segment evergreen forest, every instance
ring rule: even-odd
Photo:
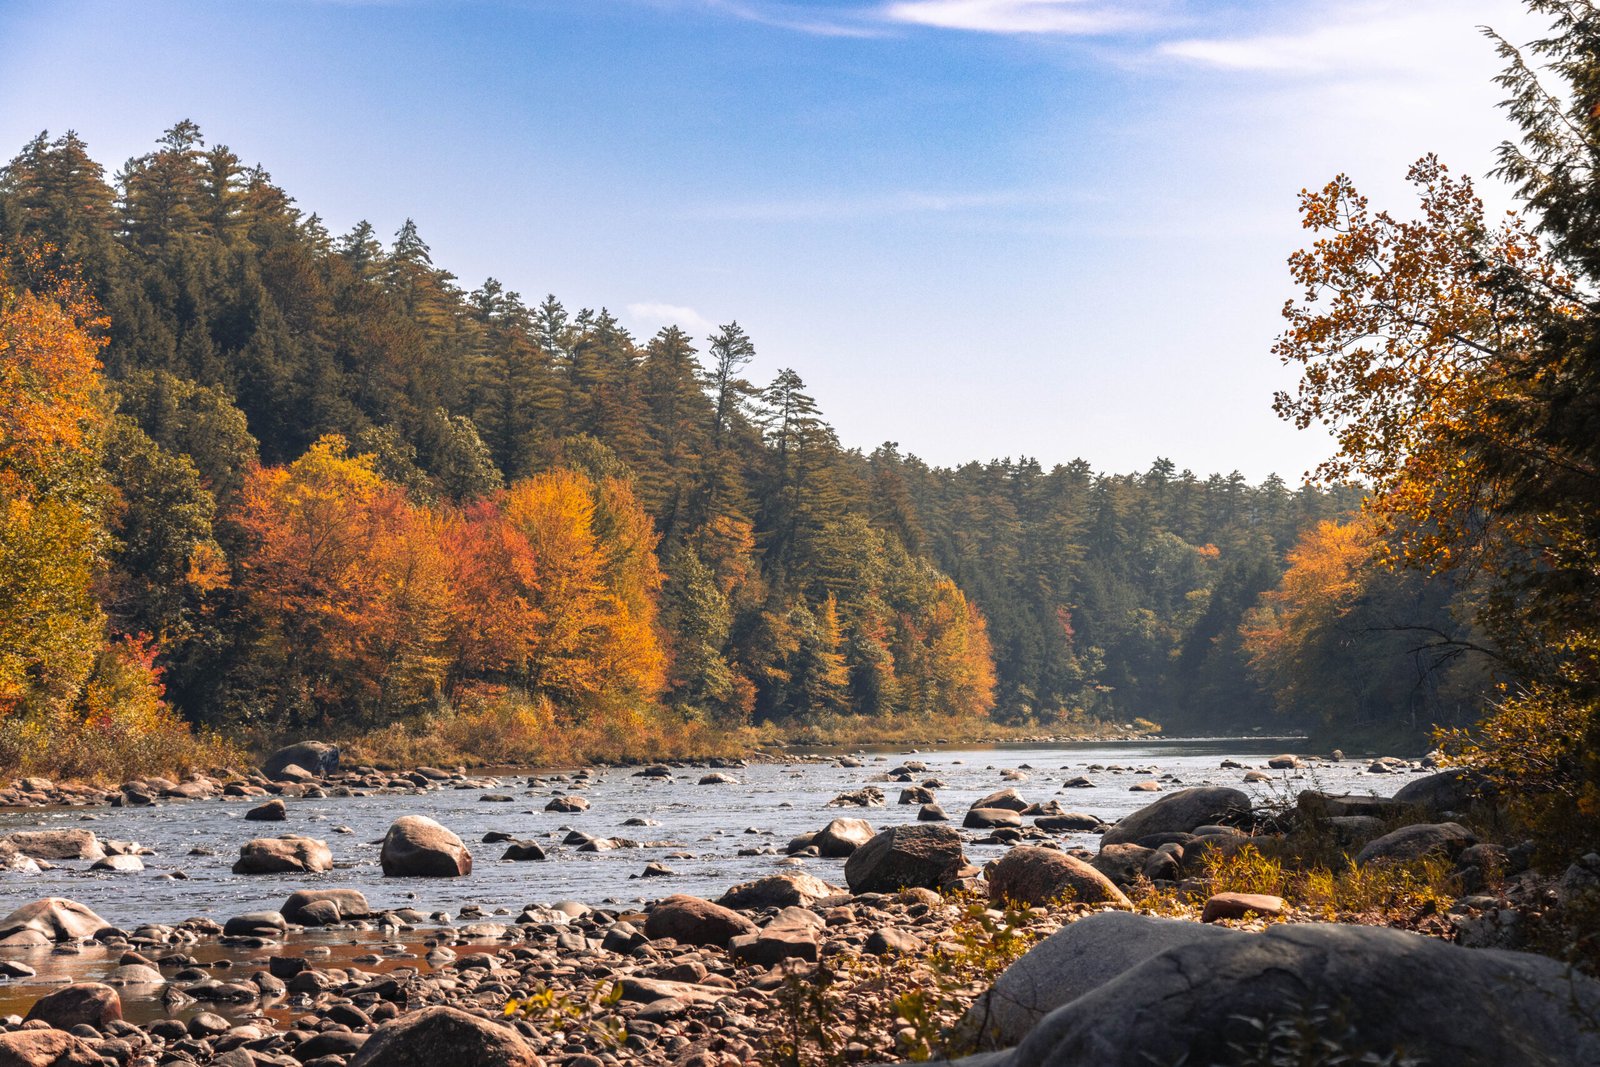
[[[598,747],[756,726],[1046,730],[1142,718],[1186,734],[1320,726],[1410,734],[1475,717],[1500,657],[1471,619],[1472,582],[1374,565],[1374,521],[1361,515],[1363,471],[1303,484],[1194,472],[1159,457],[1145,471],[1102,473],[1084,458],[1048,466],[1025,456],[936,468],[888,442],[869,449],[839,440],[796,368],[754,378],[758,341],[733,321],[704,338],[671,327],[635,338],[608,311],[525,297],[496,278],[465,284],[437,262],[413,221],[386,237],[364,221],[338,235],[269,177],[185,120],[110,175],[76,134],[39,134],[0,171],[0,338],[4,533],[0,533],[0,762],[24,767],[80,736],[85,767],[97,736],[145,739],[183,731],[250,740],[397,731],[470,710],[468,733],[513,723],[525,738],[588,730]]]

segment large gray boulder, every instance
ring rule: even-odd
[[[24,905],[0,920],[0,946],[18,946],[37,945],[94,937],[98,932],[109,928],[110,924],[84,905],[68,899],[49,897]]]
[[[793,906],[808,907],[825,898],[840,895],[842,891],[808,873],[800,871],[783,871],[731,887],[716,902],[724,907],[749,910]]]
[[[90,1045],[65,1031],[47,1028],[14,1031],[0,1035],[0,1067],[104,1067],[106,1062]]]
[[[685,945],[710,945],[725,948],[734,937],[755,933],[757,928],[753,922],[738,912],[698,897],[679,894],[664,898],[650,910],[645,926],[645,934],[652,939],[669,937]]]
[[[1224,824],[1248,817],[1252,807],[1250,797],[1243,791],[1229,787],[1195,787],[1174,792],[1130,814],[1109,829],[1102,837],[1101,845],[1139,842],[1143,838],[1165,833],[1188,833],[1203,825]]]
[[[918,887],[935,889],[954,878],[966,864],[960,833],[951,827],[921,823],[892,827],[881,832],[855,851],[845,863],[844,873],[851,892],[857,894],[872,892],[895,892],[901,889]]]
[[[302,890],[292,893],[280,910],[287,922],[303,925],[326,925],[321,919],[323,912],[319,911],[306,915],[306,908],[319,904],[331,904],[338,921],[364,919],[372,915],[369,903],[361,891],[347,888],[334,889]]]
[[[18,852],[35,859],[58,860],[100,860],[107,854],[93,832],[86,829],[48,829],[44,830],[17,831],[6,834],[0,839],[14,847]]]
[[[1454,768],[1442,772],[1415,778],[1397,791],[1393,798],[1397,803],[1417,805],[1439,813],[1465,811],[1489,786],[1482,775],[1465,768]]]
[[[1036,945],[1003,972],[990,991],[977,1000],[964,1021],[984,1047],[1007,1047],[1019,1043],[1041,1019],[1059,1007],[1110,982],[1128,970],[1165,951],[1183,945],[1214,942],[1217,938],[1249,936],[1218,927],[1117,911],[1093,913],[1065,927]]]
[[[1063,900],[1088,904],[1112,903],[1122,907],[1131,907],[1131,903],[1124,893],[1103,874],[1085,862],[1058,850],[1032,846],[1017,846],[988,865],[985,872],[991,899],[997,902],[1009,901],[1030,906],[1047,906]]]
[[[405,1014],[379,1027],[350,1061],[350,1067],[439,1067],[446,1064],[456,1067],[531,1067],[542,1062],[518,1033],[509,1026],[489,1021],[450,1007],[436,1006]]]
[[[456,877],[471,874],[472,856],[458,836],[433,819],[422,816],[403,816],[390,825],[383,842],[380,857],[383,874],[387,877],[419,876],[424,877]]]
[[[325,842],[301,835],[285,835],[280,837],[254,839],[241,846],[240,857],[232,867],[232,873],[250,875],[284,873],[322,873],[334,869],[331,851]]]
[[[1260,1048],[1262,1036],[1250,1020],[1270,1026],[1320,1019],[1327,1034],[1353,1061],[1363,1053],[1401,1053],[1422,1063],[1474,1067],[1559,1067],[1600,1063],[1600,984],[1549,958],[1524,953],[1468,949],[1401,930],[1334,924],[1288,924],[1257,934],[1229,934],[1168,949],[1064,1005],[1040,1021],[1004,1063],[1008,1067],[1091,1064],[1101,1067],[1146,1067],[1151,1063],[1238,1063],[1243,1049]]]
[[[851,818],[836,818],[814,836],[811,842],[823,857],[842,858],[850,855],[874,836],[874,832],[868,821]]]
[[[263,762],[262,771],[269,778],[277,780],[286,768],[292,765],[297,766],[320,778],[338,772],[340,760],[340,751],[336,745],[318,741],[303,741],[280,749]]]
[[[1373,863],[1404,863],[1431,856],[1452,860],[1478,840],[1470,831],[1456,823],[1424,824],[1403,827],[1370,841],[1354,858],[1358,866]]]

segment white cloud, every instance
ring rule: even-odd
[[[1158,54],[1207,67],[1231,71],[1336,77],[1342,79],[1379,74],[1403,75],[1410,81],[1461,58],[1463,36],[1477,36],[1481,24],[1490,24],[1515,38],[1517,29],[1531,25],[1520,5],[1499,0],[1387,0],[1373,3],[1326,5],[1313,13],[1309,26],[1288,31],[1170,41],[1157,47]]]
[[[1114,6],[1089,0],[898,0],[883,8],[883,16],[890,21],[948,29],[999,34],[1046,34],[1084,36],[1104,35],[1148,25],[1150,21],[1125,3]]]
[[[645,336],[653,335],[660,328],[667,325],[677,325],[693,337],[701,338],[715,331],[718,327],[694,308],[661,302],[628,303],[626,309],[628,324],[636,333]]]

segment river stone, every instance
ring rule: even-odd
[[[458,836],[434,820],[424,816],[402,816],[391,825],[383,841],[380,859],[384,876],[456,877],[471,874],[473,858]]]
[[[1009,901],[1034,906],[1048,906],[1068,897],[1072,902],[1091,904],[1112,903],[1122,907],[1131,907],[1131,901],[1103,874],[1083,861],[1061,851],[1033,846],[1017,846],[985,867],[991,901]]]
[[[922,805],[918,812],[917,818],[919,822],[939,822],[948,821],[948,816],[940,804],[933,802]]]
[[[652,939],[669,937],[685,945],[726,947],[733,937],[755,933],[757,928],[754,923],[734,910],[694,896],[678,894],[659,901],[650,911],[645,924],[645,934]]]
[[[1021,827],[1023,817],[1015,810],[1004,808],[976,807],[968,810],[964,817],[963,826],[970,829],[990,829],[998,827]]]
[[[13,846],[20,852],[35,859],[58,860],[99,860],[107,854],[93,832],[85,829],[48,830],[17,831],[6,834],[1,840]]]
[[[1148,865],[1154,853],[1153,849],[1133,844],[1112,844],[1103,846],[1090,865],[1117,885],[1126,886],[1136,881]]]
[[[73,1035],[57,1029],[29,1029],[0,1034],[0,1067],[103,1067],[106,1061],[87,1043]]]
[[[881,832],[859,848],[846,860],[844,872],[851,893],[890,892],[916,887],[935,889],[954,878],[966,864],[960,833],[951,827],[921,823],[892,827]]]
[[[275,798],[247,811],[243,818],[248,821],[283,821],[287,819],[287,809],[283,800]]]
[[[1338,1027],[1328,1035],[1353,1062],[1364,1053],[1388,1054],[1398,1050],[1421,1063],[1534,1067],[1600,1063],[1600,1032],[1588,1021],[1600,1016],[1600,984],[1555,960],[1526,953],[1465,948],[1402,930],[1339,924],[1283,924],[1259,934],[1232,934],[1171,948],[1074,999],[1040,1021],[1005,1061],[1006,1067],[1091,1063],[1101,1067],[1146,1067],[1151,1063],[1237,1063],[1237,1045],[1260,1046],[1260,1025],[1304,1020],[1312,1010],[1339,1014]]]
[[[1456,823],[1424,824],[1403,827],[1369,842],[1355,857],[1355,862],[1360,865],[1378,862],[1389,863],[1404,863],[1432,855],[1452,860],[1478,839],[1470,831]]]
[[[319,903],[332,903],[337,909],[337,917],[339,921],[368,918],[371,914],[369,903],[361,891],[353,889],[299,890],[290,895],[280,910],[286,922],[304,925],[325,925],[308,921],[307,906]]]
[[[40,944],[94,937],[100,931],[109,928],[110,924],[85,906],[69,899],[49,897],[24,905],[0,920],[0,945],[13,944]]]
[[[232,873],[246,875],[288,873],[322,873],[334,869],[331,851],[324,841],[297,835],[287,835],[277,838],[260,838],[251,840],[241,847],[239,858],[232,867]]]
[[[336,773],[339,769],[340,753],[337,746],[319,741],[303,741],[282,748],[267,758],[262,765],[262,772],[270,779],[277,780],[285,767],[295,765],[312,774],[321,777]]]
[[[379,1027],[350,1061],[349,1067],[437,1067],[447,1064],[451,1067],[535,1067],[542,1062],[515,1030],[450,1007],[436,1006],[405,1014]]]
[[[58,1030],[69,1030],[80,1023],[100,1029],[107,1023],[122,1018],[121,1002],[117,991],[106,984],[95,982],[82,982],[68,985],[42,997],[33,1004],[26,1016],[26,1020],[42,1020]]]
[[[512,841],[500,858],[506,861],[540,861],[546,859],[546,852],[536,841]]]
[[[970,809],[1004,809],[1019,813],[1025,810],[1029,805],[1018,793],[1015,789],[1009,787],[990,794],[970,804]]]
[[[1098,830],[1103,824],[1102,820],[1093,815],[1075,812],[1063,812],[1058,814],[1039,815],[1034,821],[1034,825],[1040,829],[1051,833],[1074,832],[1092,832]]]
[[[229,918],[224,925],[223,935],[230,937],[257,937],[274,938],[281,937],[286,931],[287,921],[281,912],[271,911],[257,911],[243,914]]]
[[[882,790],[874,786],[867,786],[860,789],[840,794],[825,804],[826,807],[845,806],[868,807],[883,806],[885,802],[885,796]]]
[[[588,799],[579,796],[563,795],[552,798],[545,806],[544,811],[561,814],[577,814],[588,810],[590,806]]]
[[[725,907],[746,910],[792,906],[808,907],[825,898],[838,895],[840,891],[812,875],[799,871],[786,871],[736,885],[725,892],[716,903]]]
[[[1396,792],[1393,799],[1400,804],[1414,804],[1436,812],[1463,811],[1471,805],[1487,784],[1482,776],[1464,768],[1457,768],[1413,779]]]
[[[1229,787],[1195,787],[1174,792],[1130,814],[1109,829],[1102,837],[1102,845],[1138,842],[1141,838],[1160,833],[1192,831],[1195,827],[1212,823],[1225,823],[1249,816],[1252,801],[1244,791]]]
[[[935,802],[936,798],[932,789],[921,786],[909,786],[901,791],[897,803],[903,805],[921,805]]]
[[[1003,972],[990,991],[974,1002],[963,1025],[982,1037],[985,1047],[1006,1047],[1021,1041],[1041,1019],[1055,1009],[1099,987],[1146,960],[1179,945],[1247,935],[1214,926],[1118,911],[1093,913],[1065,927],[1037,944]]]
[[[119,986],[136,985],[164,985],[165,979],[155,967],[145,964],[132,963],[118,966],[106,978],[107,984]]]
[[[1362,816],[1380,819],[1394,818],[1416,810],[1414,806],[1389,797],[1381,797],[1369,794],[1330,794],[1314,790],[1306,790],[1299,793],[1296,798],[1297,813],[1306,818],[1312,820]]]
[[[1281,915],[1285,909],[1285,901],[1277,895],[1226,892],[1213,895],[1206,900],[1202,910],[1201,923],[1209,923],[1224,919],[1243,919],[1252,914],[1271,917]]]
[[[847,857],[872,838],[874,834],[872,827],[863,819],[837,818],[817,833],[810,843],[817,847],[821,856],[833,858]]]
[[[145,868],[142,861],[137,855],[108,855],[92,864],[89,870],[128,873],[142,872]]]

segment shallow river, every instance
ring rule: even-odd
[[[1017,744],[914,751],[892,748],[856,752],[860,769],[824,763],[754,765],[729,771],[739,784],[698,786],[703,769],[677,768],[669,781],[635,777],[631,769],[606,769],[580,791],[593,805],[580,815],[543,812],[548,797],[569,788],[546,774],[544,786],[526,788],[527,774],[504,774],[495,789],[441,789],[421,794],[288,800],[289,819],[281,823],[244,822],[242,815],[260,799],[173,801],[146,808],[0,811],[0,831],[87,826],[102,838],[134,841],[151,850],[142,873],[89,872],[87,862],[65,862],[42,874],[0,873],[0,915],[41,896],[63,896],[79,901],[124,930],[146,922],[174,923],[195,915],[223,921],[242,912],[278,909],[294,889],[317,887],[359,887],[376,910],[400,906],[458,914],[465,905],[479,905],[488,917],[570,898],[593,904],[626,904],[679,892],[716,897],[730,886],[779,869],[785,842],[841,816],[865,818],[876,828],[914,820],[917,807],[895,805],[902,784],[882,781],[886,770],[909,759],[928,765],[916,778],[940,778],[937,797],[956,827],[973,800],[1010,785],[1029,801],[1058,800],[1065,810],[1091,813],[1110,823],[1162,795],[1129,790],[1134,782],[1165,775],[1163,790],[1200,785],[1236,785],[1265,801],[1307,788],[1390,795],[1410,778],[1404,774],[1368,774],[1366,759],[1316,764],[1301,771],[1275,772],[1272,785],[1243,785],[1244,770],[1219,767],[1225,758],[1262,769],[1268,756],[1293,749],[1292,741],[1232,738],[1101,743]],[[474,872],[461,879],[385,879],[379,867],[379,842],[392,819],[404,814],[427,814],[458,833],[474,853]],[[246,839],[294,832],[328,841],[338,869],[326,875],[232,875],[230,868]],[[558,844],[569,828],[649,843],[650,847],[584,854]],[[479,843],[488,830],[539,841],[550,855],[544,862],[500,861],[505,845]],[[824,807],[834,795],[874,783],[886,794],[887,806],[869,809]],[[66,969],[82,972],[93,959],[42,958],[36,951],[22,957],[46,975]],[[843,860],[810,858],[803,869],[842,886]],[[985,831],[966,831],[969,859],[980,864],[1004,852],[1004,846],[973,844]],[[671,877],[638,878],[648,862],[661,862],[676,872]],[[1062,844],[1096,847],[1097,834],[1060,836]],[[780,855],[738,856],[739,850],[774,846]],[[1063,781],[1087,776],[1095,787],[1062,789]],[[513,803],[482,802],[485,792],[510,794]],[[630,816],[657,820],[657,827],[625,826]],[[1027,781],[1004,781],[1005,769],[1023,769]],[[188,877],[178,880],[159,877],[179,870]]]

